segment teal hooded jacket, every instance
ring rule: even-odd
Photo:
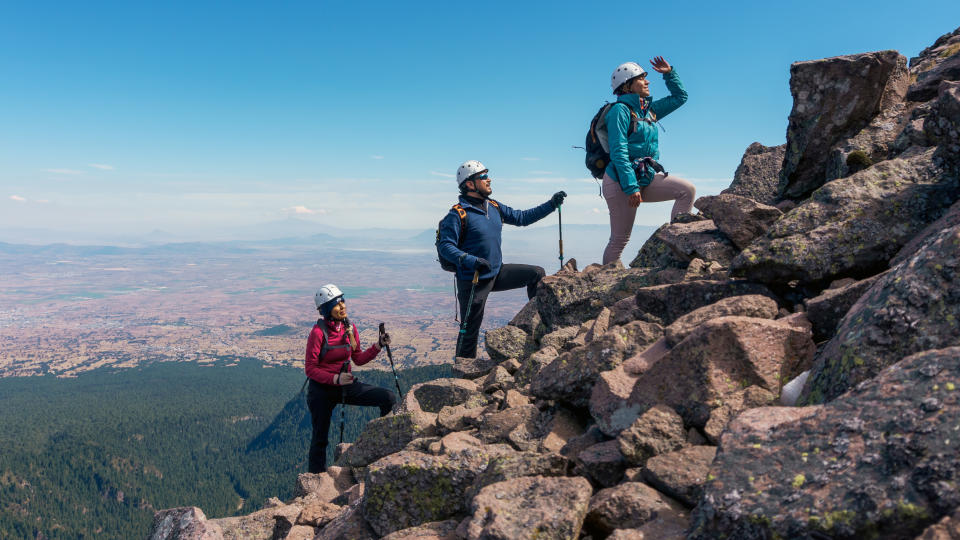
[[[604,172],[619,183],[625,194],[630,195],[638,191],[652,181],[654,173],[648,169],[643,177],[637,178],[632,166],[632,160],[648,156],[659,160],[658,129],[655,122],[671,113],[687,101],[687,94],[674,68],[668,73],[664,74],[664,81],[671,95],[660,99],[642,98],[636,94],[628,94],[619,96],[617,103],[624,103],[633,109],[641,119],[637,123],[636,132],[627,137],[631,120],[630,110],[628,106],[616,104],[609,109],[606,118],[610,156],[610,162]]]

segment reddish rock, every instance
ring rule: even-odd
[[[517,327],[509,325],[503,327],[487,331],[485,335],[485,347],[492,361],[497,362],[512,358],[524,358],[533,352],[535,344],[531,335]]]
[[[563,447],[573,438],[581,435],[585,432],[586,427],[579,417],[569,410],[564,408],[559,408],[553,415],[542,439],[539,450],[543,452],[560,452]]]
[[[617,486],[600,490],[591,498],[586,520],[587,530],[598,536],[603,536],[618,528],[626,529],[639,527],[655,518],[662,513],[671,512],[683,512],[682,506],[648,485],[638,482],[627,482]]]
[[[716,447],[710,446],[694,446],[659,455],[647,460],[643,472],[643,477],[646,482],[663,493],[690,507],[695,506],[702,492],[702,486],[706,481],[709,470],[716,454]]]
[[[320,500],[325,501],[331,501],[340,495],[342,490],[338,489],[334,479],[326,472],[316,474],[312,473],[302,473],[298,475],[296,488],[294,493],[296,497],[300,497],[312,494]],[[342,472],[342,468],[336,468]],[[350,488],[347,485],[345,489]]]
[[[682,418],[671,408],[664,405],[656,405],[648,410],[617,436],[620,452],[630,465],[644,465],[649,458],[681,448],[686,445],[686,435]]]
[[[489,357],[479,355],[475,358],[456,357],[452,369],[452,374],[456,377],[464,379],[476,379],[485,375],[498,364]]]
[[[455,520],[441,521],[428,523],[415,527],[407,528],[385,536],[380,540],[460,540],[455,532],[459,523]]]
[[[641,288],[637,293],[635,309],[640,313],[636,318],[642,317],[646,320],[665,325],[669,325],[682,316],[698,308],[715,303],[725,298],[756,294],[775,298],[765,286],[741,280],[713,281],[702,280]],[[618,310],[614,309],[613,320],[616,321]]]
[[[745,197],[729,194],[703,197],[695,201],[695,207],[712,220],[718,229],[731,240],[736,247],[741,250],[746,247],[756,238],[763,235],[775,221],[784,214],[778,209]]]
[[[508,436],[516,427],[533,419],[539,414],[539,410],[534,404],[507,409],[486,415],[481,417],[478,426],[479,438],[486,443],[507,441]]]
[[[668,345],[672,347],[687,337],[696,327],[705,322],[719,317],[734,316],[773,319],[778,315],[778,305],[771,297],[760,295],[746,295],[726,298],[714,303],[694,310],[678,318],[665,329],[664,334]]]
[[[805,301],[806,314],[812,325],[814,339],[819,342],[832,338],[841,320],[861,296],[886,272],[874,276],[834,288],[824,290],[819,296]]]
[[[405,401],[414,397],[418,405],[417,409],[431,413],[438,413],[443,407],[448,406],[464,405],[468,408],[486,405],[488,400],[480,393],[480,386],[473,381],[457,378],[442,378],[414,385],[408,392]]]
[[[827,404],[817,407],[752,409],[735,418],[724,435],[694,517],[693,540],[722,537],[734,538],[811,537],[900,539],[913,537],[960,506],[960,492],[954,480],[960,476],[960,453],[956,452],[957,420],[960,414],[960,346],[916,354],[904,359]]]
[[[577,464],[599,485],[605,487],[613,486],[621,481],[627,464],[619,449],[619,444],[617,440],[611,440],[592,445],[581,451],[577,457]]]
[[[304,504],[301,512],[296,519],[296,525],[305,525],[313,527],[323,527],[339,515],[342,509],[341,507],[333,503],[317,500],[306,500]]]
[[[554,477],[565,476],[571,467],[571,460],[557,453],[543,454],[532,452],[515,452],[491,458],[485,470],[480,473],[468,493],[467,498],[470,499],[478,493],[483,488],[489,485],[517,478],[532,476]]]
[[[385,456],[403,449],[409,442],[417,438],[433,436],[436,432],[437,415],[424,412],[408,412],[410,413],[393,414],[371,420],[366,426],[359,437],[337,460],[336,465],[340,466],[363,467]]]
[[[536,476],[515,479],[486,486],[471,502],[472,517],[467,528],[467,539],[472,540],[513,540],[521,538],[550,538],[575,540],[579,535],[588,506],[592,490],[588,480],[581,478],[549,478]]]
[[[314,540],[374,540],[379,537],[368,524],[362,515],[360,506],[362,502],[358,501],[343,508],[338,516],[320,530]]]
[[[728,266],[737,251],[728,238],[722,234],[712,220],[699,220],[690,223],[674,222],[660,227],[642,246],[637,256],[629,265],[635,268],[644,267],[659,268],[670,266],[686,267],[691,260],[698,259],[717,262],[724,266]]]
[[[935,524],[930,526],[914,540],[960,540],[960,509],[951,516],[945,517]]]

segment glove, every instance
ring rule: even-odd
[[[474,269],[480,271],[480,273],[485,273],[493,269],[490,263],[486,259],[482,258],[477,258]]]
[[[559,191],[552,196],[551,201],[556,209],[563,203],[564,199],[568,195],[564,191]]]
[[[391,344],[391,339],[389,333],[385,333],[379,336],[378,346],[382,349]]]

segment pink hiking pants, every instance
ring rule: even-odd
[[[606,264],[619,259],[630,237],[637,210],[628,204],[629,196],[625,194],[618,183],[605,174],[603,178],[602,191],[608,207],[611,230],[609,241],[604,251],[602,262]],[[675,200],[671,213],[671,221],[680,213],[687,213],[691,211],[695,197],[696,190],[693,184],[681,178],[656,174],[650,184],[641,189],[641,195],[644,203]]]

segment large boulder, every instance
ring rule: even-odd
[[[337,459],[336,466],[363,467],[385,456],[401,450],[414,439],[436,435],[436,414],[417,411],[381,417],[370,421],[356,441]]]
[[[775,205],[778,201],[777,196],[779,184],[779,177],[783,162],[786,145],[767,147],[758,142],[753,142],[745,151],[740,163],[735,172],[733,181],[730,186],[720,193],[745,197],[766,205]]]
[[[566,478],[534,476],[514,479],[486,486],[471,502],[472,517],[467,527],[467,539],[472,540],[512,540],[522,538],[537,538],[563,540],[576,540],[579,536],[588,507],[592,490],[588,480],[581,478]]]
[[[697,258],[708,261],[715,261],[727,267],[737,250],[711,220],[699,220],[687,223],[676,222],[662,226],[649,238],[641,248],[636,258],[630,263],[630,267],[643,267],[662,268],[671,266],[685,268],[691,260]]]
[[[475,496],[480,490],[489,485],[517,478],[532,476],[552,477],[565,476],[572,465],[569,459],[557,453],[518,452],[503,455],[492,458],[484,471],[478,475],[469,493],[468,498]]]
[[[719,231],[727,237],[739,251],[745,248],[756,238],[766,233],[772,224],[784,214],[775,207],[766,205],[745,197],[729,194],[702,197],[695,202],[695,207],[711,219]],[[729,260],[720,262],[729,265]]]
[[[434,456],[417,452],[400,452],[385,457],[370,465],[365,478],[365,490],[362,509],[364,517],[377,534],[384,535],[403,529],[434,521],[444,520],[466,509],[465,494],[488,462],[481,453],[462,452],[456,455]]]
[[[405,400],[414,399],[418,407],[414,408],[428,413],[438,413],[445,407],[462,405],[469,409],[475,407],[486,405],[489,401],[480,391],[478,385],[473,381],[457,378],[441,378],[423,383],[416,384],[407,392],[408,396]]]
[[[628,529],[637,528],[665,513],[683,512],[682,506],[648,485],[638,482],[626,482],[617,486],[603,489],[597,492],[591,499],[586,521],[587,530],[593,532],[599,537],[604,537],[617,528]]]
[[[379,537],[363,517],[361,509],[362,500],[358,499],[342,509],[339,515],[322,528],[319,533],[315,536],[314,540],[374,540]]]
[[[828,404],[810,407],[753,409],[740,415],[722,436],[720,448],[694,516],[693,540],[720,538],[866,538],[889,539],[912,538],[960,506],[960,453],[956,452],[957,420],[960,415],[960,348],[954,347],[912,355]]]
[[[511,358],[524,358],[535,350],[535,343],[531,335],[516,326],[508,325],[503,327],[487,331],[485,335],[485,345],[488,353],[493,361],[498,362]]]
[[[451,370],[454,376],[465,379],[476,379],[485,375],[497,365],[497,362],[487,356],[479,355],[475,358],[461,357],[456,357]]]
[[[635,302],[631,304],[621,303],[612,309],[611,323],[622,324],[619,319],[632,316],[664,325],[669,325],[680,317],[698,308],[715,303],[727,297],[757,294],[775,298],[768,288],[763,285],[742,280],[713,281],[700,280],[694,281],[640,288],[635,295]],[[628,306],[633,312],[627,311]]]
[[[222,531],[223,539],[241,539],[270,538],[277,535],[295,523],[303,508],[300,504],[292,504],[288,505],[280,504],[280,505],[266,508],[244,516],[227,517],[209,520],[209,523],[217,525]]]
[[[747,387],[756,386],[778,395],[783,380],[790,380],[790,375],[809,366],[815,351],[809,328],[791,325],[787,322],[745,317],[721,317],[701,325],[653,366],[639,376],[626,406],[638,405],[641,412],[658,403],[663,403],[677,410],[688,425],[704,428],[712,410],[723,406],[725,401],[743,392]],[[594,417],[599,423],[603,419]]]
[[[932,241],[936,240],[936,236],[944,230],[960,225],[960,200],[958,200],[938,219],[929,225],[906,244],[889,263],[890,267],[894,267],[911,258]]]
[[[422,525],[401,530],[385,536],[380,540],[458,540],[459,538],[456,533],[459,522],[455,520],[446,520],[444,521],[431,522]]]
[[[672,452],[656,456],[648,460],[645,465],[642,473],[645,481],[652,486],[689,507],[694,507],[699,499],[711,465],[716,455],[716,446],[692,446]]]
[[[630,295],[632,291],[646,284],[645,279],[650,270],[644,269],[626,269],[618,261],[604,266],[592,265],[579,272],[562,272],[543,278],[537,290],[537,305],[543,323],[552,331],[564,326],[578,325],[597,316],[605,306]]]
[[[219,525],[213,522],[208,522],[205,515],[199,507],[179,507],[156,512],[153,519],[151,530],[147,536],[148,540],[223,540],[223,533]]]
[[[611,487],[621,482],[628,463],[620,451],[618,440],[609,440],[592,445],[579,452],[577,456],[577,467],[597,484],[602,487]]]
[[[960,225],[943,231],[917,255],[901,264],[874,283],[847,313],[834,336],[819,355],[801,396],[801,403],[818,403],[835,398],[860,382],[870,379],[883,369],[907,355],[927,349],[945,347],[960,344]]]
[[[882,110],[902,100],[909,80],[906,65],[906,58],[895,51],[890,50],[793,63],[790,69],[790,88],[794,103],[788,121],[787,146],[780,175],[779,196],[794,199],[802,198],[822,185],[826,176],[826,164],[824,158],[837,143],[858,133]]]
[[[778,305],[771,297],[760,295],[745,295],[725,298],[709,305],[698,308],[677,319],[666,328],[664,334],[668,345],[674,346],[683,340],[701,324],[719,317],[730,316],[737,316],[772,319],[778,315]]]
[[[955,175],[946,173],[933,164],[934,149],[930,148],[904,159],[887,160],[846,178],[835,180],[818,189],[810,199],[789,212],[771,227],[766,236],[758,239],[736,257],[731,265],[731,274],[766,283],[785,283],[794,279],[809,283],[821,283],[844,277],[865,277],[882,271],[898,250],[929,223],[937,219],[960,195],[960,182]]]
[[[641,351],[661,336],[662,328],[658,325],[639,321],[635,321],[622,326],[616,326],[584,346],[576,348],[559,356],[541,370],[531,384],[531,394],[544,399],[555,399],[564,401],[576,407],[584,407],[588,404],[591,390],[600,372],[614,368],[626,358]]]
[[[910,59],[910,73],[916,77],[916,81],[909,87],[906,98],[912,101],[927,101],[936,97],[938,89],[943,81],[955,81],[960,80],[960,27],[952,32],[940,36],[933,45],[925,49],[916,57]]]
[[[487,443],[503,442],[508,441],[509,434],[516,428],[521,425],[532,422],[539,416],[540,412],[538,408],[532,404],[514,407],[484,415],[479,420],[478,426],[479,438]]]

